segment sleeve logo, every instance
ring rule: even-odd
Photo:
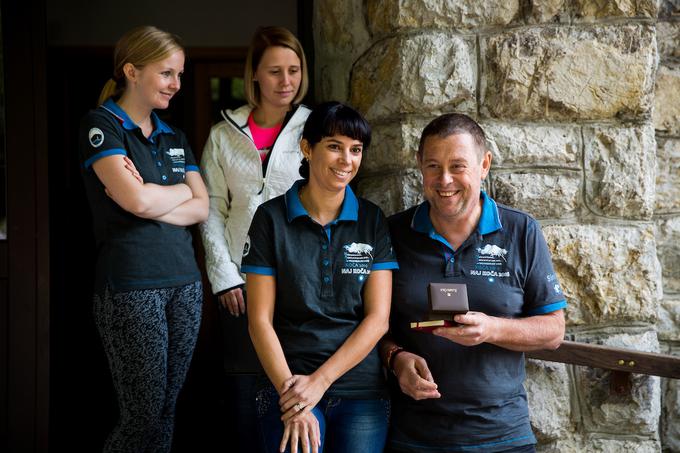
[[[243,253],[243,257],[245,257],[249,254],[250,248],[250,244],[251,244],[249,235],[248,235],[244,244]]]
[[[102,131],[98,128],[95,127],[90,129],[88,134],[89,142],[92,146],[96,148],[100,146],[101,146],[104,141],[104,135]]]

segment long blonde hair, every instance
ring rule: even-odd
[[[140,26],[129,31],[118,40],[114,52],[114,65],[113,76],[105,84],[99,96],[98,105],[104,103],[108,98],[120,96],[126,88],[126,79],[122,69],[129,62],[138,68],[162,60],[179,50],[183,51],[184,49],[178,36],[161,30],[153,26]]]
[[[291,103],[295,104],[300,103],[307,93],[308,87],[308,76],[307,65],[304,52],[301,44],[297,38],[287,29],[282,27],[269,26],[258,28],[254,34],[250,44],[245,65],[244,82],[245,97],[249,104],[254,107],[258,107],[260,102],[260,91],[259,86],[254,80],[254,75],[263,55],[267,48],[276,46],[289,48],[297,55],[300,60],[301,68],[301,79],[297,94]]]

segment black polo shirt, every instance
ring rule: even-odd
[[[400,267],[393,275],[393,297],[390,328],[395,341],[404,348],[425,358],[442,398],[416,401],[402,393],[395,383],[393,390],[393,414],[390,446],[399,451],[449,452],[454,451],[497,451],[536,442],[531,429],[523,381],[525,377],[523,353],[512,351],[486,343],[471,347],[466,347],[429,333],[411,330],[409,322],[428,319],[427,285],[431,282],[466,283],[470,309],[499,317],[515,318],[549,313],[564,308],[566,301],[554,272],[549,252],[538,223],[526,213],[497,204],[482,191],[483,208],[477,228],[456,251],[435,231],[430,219],[428,202],[393,216],[388,221]]]
[[[300,201],[298,191],[304,181],[298,181],[286,193],[263,204],[257,209],[251,225],[242,263],[242,272],[276,276],[276,297],[273,325],[291,370],[295,374],[309,375],[318,369],[332,354],[336,352],[364,318],[363,291],[364,284],[372,270],[389,270],[398,268],[391,246],[386,220],[381,210],[371,202],[356,197],[348,186],[346,190],[340,216],[324,227],[310,218]],[[373,348],[366,358],[342,376],[329,389],[326,395],[350,398],[373,398],[385,396],[386,390],[377,349]]]
[[[169,126],[152,113],[154,129],[149,139],[144,136],[141,130],[113,100],[109,99],[104,104],[88,113],[81,122],[79,147],[83,178],[93,217],[94,231],[98,250],[96,291],[101,292],[107,283],[115,292],[139,289],[159,288],[183,285],[200,279],[200,274],[195,261],[190,233],[187,228],[138,217],[124,210],[105,193],[105,188],[92,168],[92,164],[102,157],[119,154],[130,158],[145,182],[166,185],[184,183],[186,171],[200,171],[184,133]]]

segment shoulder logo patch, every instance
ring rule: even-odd
[[[94,127],[89,130],[89,131],[88,135],[89,141],[92,146],[96,148],[100,146],[101,146],[104,141],[104,135],[101,129]]]
[[[243,257],[247,256],[249,254],[250,248],[250,239],[249,235],[248,235],[244,244],[243,253]]]

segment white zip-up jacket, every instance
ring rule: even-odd
[[[245,283],[244,277],[240,272],[240,266],[249,227],[257,207],[262,203],[285,192],[300,177],[298,172],[302,156],[299,144],[304,124],[310,112],[306,106],[299,105],[283,126],[271,150],[266,172],[263,176],[261,158],[246,124],[253,107],[246,105],[232,111],[226,110],[221,113],[225,120],[213,126],[202,154],[201,167],[209,195],[209,217],[200,227],[201,234],[205,250],[206,266],[213,294]]]

